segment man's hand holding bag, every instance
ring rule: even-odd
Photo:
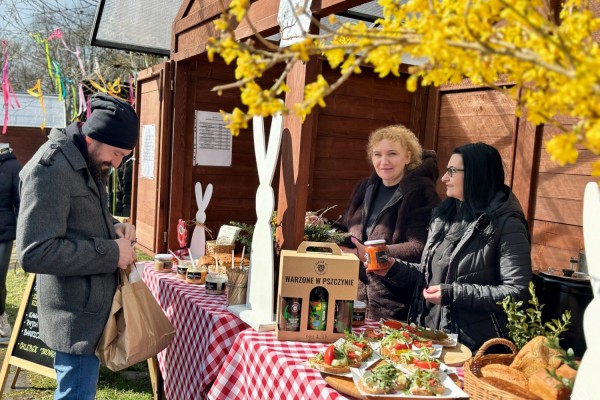
[[[96,353],[102,363],[112,370],[117,371],[152,357],[167,347],[175,332],[174,328],[158,303],[146,285],[141,279],[131,283],[127,272],[120,269],[119,274],[120,281],[114,296],[111,311],[103,333],[97,346]]]

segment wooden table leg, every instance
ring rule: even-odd
[[[159,365],[156,357],[152,357],[147,360],[149,372],[151,380],[153,395],[153,400],[164,400],[163,387],[163,383],[162,376],[160,372]]]

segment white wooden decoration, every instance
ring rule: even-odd
[[[579,367],[571,399],[582,400],[597,398],[598,392],[598,380],[600,368],[600,343],[597,339],[600,331],[600,212],[600,188],[596,182],[591,182],[586,185],[583,207],[583,231],[588,272],[591,281],[594,297],[587,307],[584,316],[583,325],[587,348]]]
[[[205,255],[206,251],[206,234],[205,229],[203,226],[206,220],[206,211],[212,195],[213,189],[212,184],[208,184],[204,193],[202,191],[202,185],[198,181],[195,186],[195,193],[198,210],[196,214],[196,222],[203,225],[196,224],[193,231],[189,249],[195,260]]]
[[[273,240],[270,220],[275,206],[275,197],[271,185],[279,153],[282,135],[283,118],[280,114],[272,118],[268,147],[265,149],[265,142],[264,121],[262,117],[253,117],[253,124],[254,143],[259,179],[259,185],[256,195],[256,207],[257,219],[252,240],[250,259],[250,272],[247,293],[247,303],[243,305],[236,305],[228,307],[229,310],[258,331],[275,330],[274,299],[274,253]]]

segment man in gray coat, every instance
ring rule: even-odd
[[[117,268],[124,269],[135,260],[136,255],[133,246],[136,239],[135,227],[128,223],[120,223],[110,215],[107,202],[106,183],[112,168],[116,168],[138,143],[139,123],[136,113],[128,103],[106,94],[97,94],[91,97],[91,115],[85,123],[73,123],[65,129],[52,129],[49,139],[21,170],[21,207],[17,227],[17,250],[21,264],[27,272],[36,273],[40,338],[55,352],[54,365],[57,375],[56,399],[95,399],[100,363],[95,354],[95,349],[108,317],[117,283]]]

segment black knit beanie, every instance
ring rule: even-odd
[[[102,93],[96,93],[91,98],[91,115],[81,128],[82,132],[89,137],[111,146],[123,149],[132,150],[137,144],[139,133],[139,122],[135,111],[130,104],[118,98]]]

